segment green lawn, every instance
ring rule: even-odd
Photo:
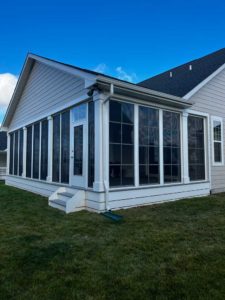
[[[0,187],[0,299],[49,299],[77,299],[81,300],[92,299],[133,299],[137,300],[148,299],[225,299],[225,195],[220,195],[181,201],[158,205],[121,211],[125,220],[120,224],[114,223],[100,215],[87,212],[83,212],[67,215],[55,209],[48,207],[46,198],[5,186],[1,182]]]

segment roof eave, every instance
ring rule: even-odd
[[[114,79],[110,79],[103,76],[98,76],[97,79],[97,84],[99,84],[107,90],[109,90],[110,83],[111,84],[112,84],[119,89],[138,95],[140,99],[143,97],[153,102],[159,102],[164,104],[165,105],[176,107],[183,109],[190,108],[194,103],[191,101],[186,102],[183,98],[152,90],[147,88],[141,87],[131,83],[126,82],[122,82],[118,80]]]

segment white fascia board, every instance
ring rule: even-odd
[[[176,103],[182,105],[186,108],[191,106],[195,104],[190,101],[188,103],[182,98],[175,96],[169,94],[163,93],[146,88],[141,87],[137,85],[128,82],[124,82],[116,79],[104,77],[102,76],[98,76],[97,79],[97,83],[112,84],[116,87],[129,90],[134,92],[137,93],[151,97],[159,98],[164,100],[168,102],[168,104],[171,103]]]
[[[204,80],[200,83],[194,88],[184,96],[183,95],[183,99],[188,100],[204,86],[210,81],[217,75],[222,71],[225,69],[225,64],[224,64],[214,72]]]

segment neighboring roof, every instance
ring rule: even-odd
[[[0,131],[0,151],[3,151],[7,149],[7,133],[2,131],[1,133]]]
[[[224,48],[205,56],[195,60],[186,63],[143,81],[138,84],[140,86],[180,97],[184,97],[186,95],[198,85],[217,70],[225,64],[225,48]]]

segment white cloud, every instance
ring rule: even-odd
[[[93,70],[96,72],[101,73],[105,73],[107,69],[107,65],[105,63],[101,63]]]
[[[2,73],[4,74],[0,74],[0,110],[4,111],[8,105],[11,98],[17,82],[17,78],[15,75],[8,73]]]
[[[121,66],[117,67],[116,70],[118,79],[124,80],[126,81],[133,82],[137,79],[137,75],[134,73],[129,74],[125,71],[124,70]]]

